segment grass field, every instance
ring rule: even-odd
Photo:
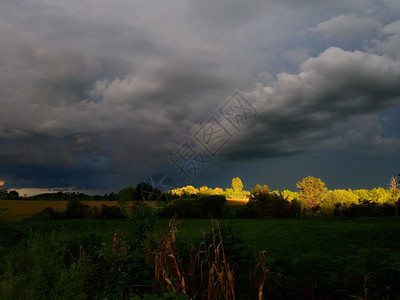
[[[37,213],[47,207],[52,207],[56,210],[60,210],[61,211],[66,209],[67,201],[57,201],[19,200],[0,200],[0,207],[9,208],[5,211],[0,213],[0,221],[6,221],[10,222],[21,221],[30,218],[33,214]],[[100,208],[102,204],[109,205],[107,206],[117,205],[117,202],[111,201],[82,201],[82,203],[90,206],[91,207],[95,206]]]
[[[0,213],[0,221],[14,222],[29,219],[33,214],[37,213],[47,207],[51,207],[55,209],[61,211],[66,209],[67,201],[58,201],[18,200],[0,200],[0,207],[9,208],[5,211]],[[98,207],[100,208],[102,204],[109,206],[116,206],[118,205],[116,201],[82,201],[82,203],[91,207]],[[233,208],[232,211],[234,211],[244,205],[248,200],[232,199],[227,200],[227,205]]]
[[[351,296],[363,297],[364,285],[368,288],[368,299],[390,299],[376,295],[392,294],[399,290],[397,283],[400,279],[400,222],[391,217],[369,217],[349,218],[334,217],[330,218],[268,219],[220,219],[221,228],[231,228],[227,235],[223,229],[223,241],[231,264],[235,266],[235,276],[239,290],[241,282],[248,281],[247,273],[243,273],[248,260],[243,261],[243,254],[248,258],[253,269],[256,253],[266,250],[268,266],[272,270],[283,274],[282,281],[274,289],[279,293],[287,294],[284,299],[297,299],[300,294],[303,300],[307,298],[308,289],[312,290],[314,299],[345,299]],[[41,232],[37,237],[50,238],[54,241],[49,245],[63,245],[64,241],[68,244],[86,240],[90,236],[99,236],[104,243],[112,243],[114,233],[119,229],[125,237],[132,228],[129,220],[112,220],[108,221],[90,220],[61,220],[59,221],[31,221],[0,223],[0,226],[6,225],[29,235]],[[202,239],[200,231],[211,231],[211,221],[206,219],[183,219],[178,226],[177,243],[181,257],[188,257],[191,247],[198,247]],[[156,240],[168,230],[168,219],[158,219],[152,233],[152,239]],[[337,295],[345,296],[342,298],[336,298]],[[318,294],[319,291],[327,294]]]

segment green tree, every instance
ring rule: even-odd
[[[118,193],[118,202],[125,202],[134,201],[135,199],[135,189],[131,186],[121,189]]]
[[[232,187],[234,191],[235,194],[240,194],[243,188],[243,184],[241,179],[238,177],[232,179]]]
[[[8,195],[8,199],[14,200],[19,199],[19,193],[15,190],[13,190],[9,192]]]
[[[214,190],[214,194],[217,195],[222,195],[224,192],[222,188],[216,187]]]
[[[126,208],[128,204],[129,203],[135,200],[135,189],[131,186],[127,187],[126,187],[120,190],[117,195],[118,199],[118,204],[121,208],[124,214],[125,212],[126,214]]]
[[[247,203],[242,212],[242,216],[245,217],[268,218],[269,217],[280,218],[284,218],[297,217],[300,213],[301,208],[300,203],[296,200],[289,201],[284,197],[282,193],[269,192],[270,191],[267,185],[262,186],[258,184],[251,192],[248,203]]]
[[[399,216],[398,207],[400,200],[400,191],[398,187],[400,186],[400,184],[396,179],[394,176],[392,176],[389,183],[390,195],[390,203],[394,205],[396,215],[396,219],[399,220]]]
[[[2,199],[6,199],[8,195],[8,190],[6,189],[0,189],[0,200]]]
[[[322,201],[323,197],[327,191],[327,188],[325,187],[325,183],[320,180],[322,179],[311,177],[313,176],[307,176],[297,183],[296,185],[300,192],[300,199],[303,203],[306,209],[309,208],[314,212]]]

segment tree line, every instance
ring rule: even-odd
[[[363,189],[340,189],[328,190],[324,182],[319,178],[308,176],[296,183],[297,191],[284,190],[280,191],[271,191],[267,185],[257,185],[250,191],[243,190],[242,180],[238,177],[232,179],[231,187],[224,189],[218,187],[212,188],[205,186],[198,188],[190,185],[165,192],[145,182],[140,182],[136,187],[130,186],[124,188],[117,192],[103,195],[88,195],[83,193],[69,192],[46,193],[28,197],[20,197],[17,191],[4,189],[0,190],[0,199],[49,200],[61,200],[68,201],[72,200],[89,201],[116,201],[124,211],[130,202],[141,200],[152,201],[163,201],[172,202],[179,199],[205,199],[210,196],[220,196],[229,199],[249,200],[245,208],[239,215],[247,217],[258,217],[262,216],[271,217],[290,217],[302,215],[345,215],[386,215],[394,213],[398,216],[400,193],[398,180],[392,176],[386,189],[380,187],[369,190]],[[194,203],[181,202],[188,207]]]

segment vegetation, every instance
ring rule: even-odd
[[[292,199],[292,201],[287,200],[282,193],[271,193],[267,185],[261,186],[257,185],[250,194],[250,198],[243,211],[238,214],[242,217],[261,218],[287,218],[298,217],[301,212],[301,206],[300,202],[296,199]]]
[[[321,181],[321,179],[309,176],[302,179],[302,181],[298,182],[296,185],[300,192],[299,200],[303,203],[304,208],[313,212],[317,211],[322,200],[328,189],[325,187],[325,183]]]
[[[161,216],[165,217],[194,218],[207,218],[211,217],[215,218],[219,218],[223,216],[223,211],[226,201],[225,196],[221,195],[209,195],[207,196],[202,196],[199,198],[193,198],[185,199],[181,198],[175,200],[164,208],[161,212]]]
[[[10,191],[6,189],[0,189],[0,200],[14,200],[19,198],[19,194],[18,192],[14,190],[10,190]]]
[[[36,209],[30,221],[15,223],[0,223],[0,299],[250,299],[396,299],[400,297],[400,253],[398,211],[400,193],[398,180],[391,178],[388,189],[376,188],[369,190],[328,190],[320,179],[308,176],[297,183],[298,191],[271,191],[267,185],[258,185],[250,192],[244,191],[242,182],[239,177],[232,179],[232,188],[226,189],[188,186],[173,190],[164,198],[162,192],[146,183],[140,183],[136,188],[128,187],[104,197],[115,201],[82,201],[87,195],[71,193],[56,193],[63,201],[41,201],[10,199],[10,192],[3,190],[2,194],[7,200],[0,200],[0,217],[4,220],[15,212],[15,207],[23,202],[22,210],[41,203],[41,211]],[[200,220],[219,217],[221,225],[216,221]],[[175,218],[183,218],[182,225]]]
[[[80,218],[106,218],[125,217],[130,213],[130,204],[139,201],[157,201],[163,217],[171,217],[176,215],[182,218],[226,217],[269,218],[288,218],[308,216],[386,216],[399,215],[400,192],[398,181],[393,176],[390,181],[388,190],[380,187],[369,190],[347,190],[339,189],[329,191],[321,179],[308,176],[297,183],[298,193],[286,190],[280,191],[270,191],[267,185],[258,185],[250,192],[243,190],[243,183],[239,177],[232,178],[232,188],[223,189],[204,186],[198,189],[190,185],[163,193],[159,190],[144,182],[140,183],[134,188],[130,186],[122,189],[117,193],[101,196],[90,196],[79,193],[66,193],[44,194],[21,199],[34,199],[39,198],[48,200],[52,199],[68,199],[63,205],[70,202],[78,203],[86,201],[84,205],[89,205],[89,201],[82,199],[114,199],[114,202],[101,202],[106,206],[94,205],[98,208],[87,208],[85,212],[81,212]],[[60,209],[59,203],[55,202],[42,208],[40,213],[35,216],[37,218],[54,219],[78,217],[73,215],[69,216],[59,213]],[[18,217],[10,217],[15,211],[14,207],[19,205],[16,200],[15,204],[10,202],[2,202],[0,207],[11,208],[8,212],[2,214],[3,219],[18,220]],[[33,200],[31,204],[24,203],[23,207],[27,212],[31,206],[36,206],[39,202]],[[13,191],[2,190],[3,197],[9,198]],[[116,202],[120,208],[107,208],[111,206],[115,206]],[[32,214],[24,216],[29,218]],[[33,212],[38,213],[39,209]],[[238,201],[233,205],[233,201]],[[81,210],[85,209],[82,205]]]
[[[395,218],[353,218],[257,219],[220,220],[220,225],[209,220],[185,219],[180,223],[175,220],[157,220],[151,207],[142,202],[129,219],[105,221],[65,220],[1,224],[0,233],[0,299],[190,299],[221,299],[228,295],[226,299],[258,299],[260,294],[264,299],[395,299],[400,296],[400,267],[400,244],[398,238],[400,229]]]

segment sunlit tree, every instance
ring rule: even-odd
[[[210,188],[206,186],[203,186],[199,188],[199,194],[202,196],[215,195],[214,189]]]
[[[390,193],[390,202],[394,204],[395,211],[397,220],[399,219],[398,206],[400,199],[400,191],[398,187],[400,186],[399,182],[398,182],[394,176],[392,176],[389,183]]]
[[[267,197],[270,193],[270,191],[267,185],[262,186],[258,184],[256,186],[251,192],[249,201],[254,201],[254,200],[259,198],[263,198]]]
[[[276,190],[272,192],[277,195],[282,195],[285,199],[289,201],[298,200],[300,195],[299,192],[293,192],[289,190],[283,189],[285,190],[280,191]]]
[[[197,196],[199,194],[199,190],[192,186],[193,185],[189,185],[187,186],[182,188],[182,197],[190,197]]]
[[[217,195],[223,195],[224,192],[222,188],[216,187],[214,190],[214,194]]]
[[[311,208],[312,210],[316,208],[316,206],[320,204],[324,195],[327,191],[327,188],[325,187],[325,183],[320,180],[322,179],[311,177],[313,176],[308,176],[299,181],[296,185],[300,192],[300,199],[304,204],[306,208]]]
[[[234,193],[238,194],[241,193],[242,189],[243,189],[243,185],[242,180],[238,177],[232,179],[232,187],[234,191]]]

